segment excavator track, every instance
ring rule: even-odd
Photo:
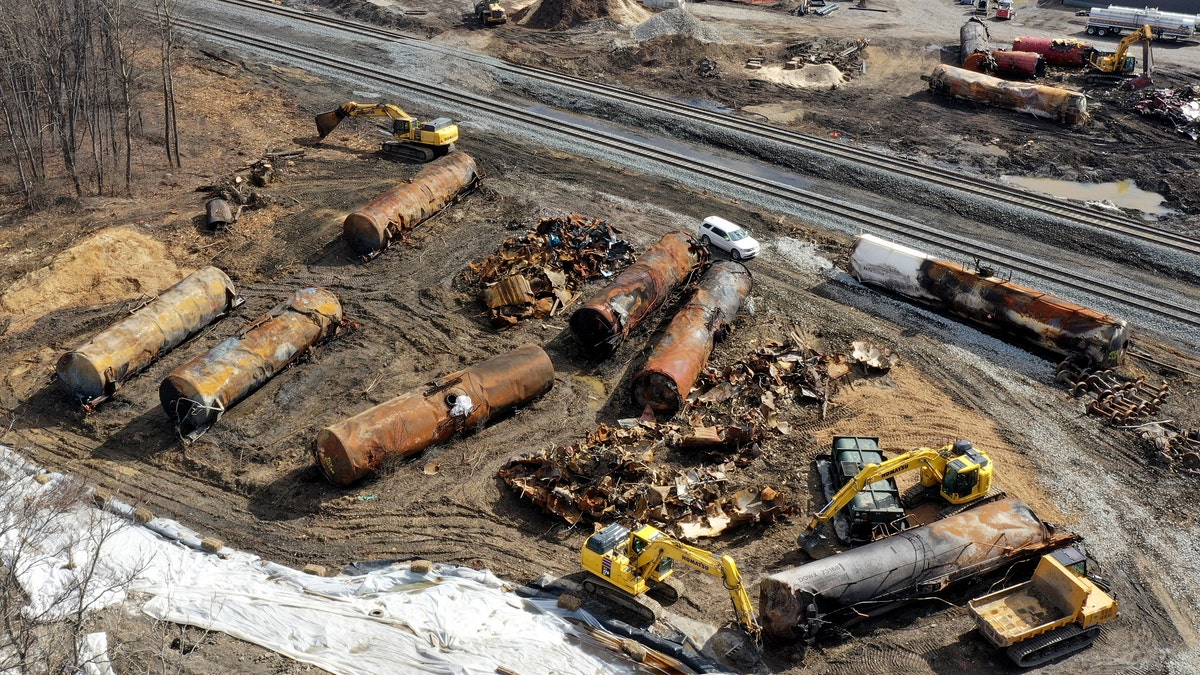
[[[662,607],[658,602],[643,596],[633,596],[616,586],[597,577],[591,577],[583,581],[581,585],[585,593],[605,603],[633,613],[643,624],[648,625],[657,621],[662,616]]]
[[[1096,626],[1085,629],[1075,622],[1042,635],[1009,647],[1006,652],[1010,659],[1018,666],[1023,668],[1037,666],[1083,649],[1091,645],[1099,637],[1100,627]]]
[[[433,160],[437,154],[433,148],[412,143],[395,141],[389,141],[382,144],[382,152],[386,155],[394,158],[417,162],[428,162]]]
[[[1006,492],[998,488],[993,487],[989,491],[979,498],[963,504],[951,505],[938,512],[936,519],[939,520],[952,516],[974,507],[998,500],[1006,496]]]

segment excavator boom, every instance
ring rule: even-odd
[[[1145,46],[1144,53],[1144,70],[1149,70],[1150,50],[1149,46],[1154,38],[1153,29],[1148,25],[1144,25],[1120,40],[1115,52],[1111,54],[1092,55],[1089,60],[1092,66],[1105,73],[1127,73],[1133,71],[1133,61],[1132,57],[1127,58],[1126,53],[1131,46],[1140,42]]]
[[[881,463],[868,463],[836,492],[827,504],[813,515],[799,539],[799,544],[815,558],[825,551],[825,540],[819,531],[822,525],[831,520],[861,492],[869,486],[907,472],[919,469],[921,473],[921,484],[926,488],[938,487],[940,497],[954,505],[966,504],[992,494],[991,487],[992,466],[988,457],[973,447],[969,441],[961,441],[938,449],[922,447]]]
[[[334,110],[316,115],[315,120],[318,133],[318,142],[327,136],[347,117],[388,117],[392,119],[392,140],[382,144],[385,153],[420,161],[428,161],[452,151],[458,138],[458,127],[448,118],[439,118],[421,123],[397,106],[390,104],[360,104],[356,102],[347,102]]]
[[[674,572],[673,563],[677,562],[720,578],[733,603],[738,622],[751,639],[756,652],[761,640],[761,629],[748,592],[733,559],[728,555],[717,556],[710,552],[674,539],[648,524],[633,531],[615,522],[603,530],[589,537],[581,551],[581,563],[583,568],[626,596],[640,596],[666,581]]]

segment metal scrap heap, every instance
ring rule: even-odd
[[[573,301],[579,288],[588,281],[601,277],[609,277],[631,264],[635,257],[632,247],[618,236],[621,232],[600,219],[588,220],[581,215],[573,214],[565,217],[542,218],[533,231],[507,239],[496,253],[477,263],[472,263],[463,275],[467,282],[480,289],[492,324],[498,327],[514,326],[522,319],[551,317]]]
[[[1173,127],[1177,133],[1188,136],[1193,140],[1200,139],[1200,86],[1194,85],[1178,89],[1156,89],[1142,95],[1134,107],[1141,114],[1161,121]]]
[[[838,40],[820,37],[803,42],[799,42],[788,45],[785,49],[788,69],[795,69],[807,64],[834,64],[848,80],[865,71],[863,66],[866,47],[870,40],[860,39],[842,39]]]
[[[673,525],[677,535],[686,538],[714,536],[726,529],[755,522],[767,522],[792,511],[785,496],[771,487],[732,490],[728,473],[741,462],[749,462],[757,451],[753,430],[735,429],[727,436],[747,442],[749,447],[720,464],[677,471],[653,464],[656,452],[669,446],[685,445],[696,434],[682,427],[645,420],[627,420],[622,427],[599,426],[584,442],[514,459],[501,468],[498,475],[522,495],[573,525],[581,520],[604,521],[627,519]],[[723,445],[714,429],[709,444]]]
[[[895,363],[895,355],[858,341],[847,354],[821,354],[802,346],[802,339],[794,332],[785,342],[770,341],[760,351],[723,368],[708,367],[702,373],[686,404],[680,425],[656,422],[651,408],[640,418],[622,419],[617,427],[601,424],[584,442],[515,458],[500,469],[499,475],[522,496],[573,525],[581,520],[608,521],[624,519],[664,524],[682,538],[712,537],[729,528],[755,522],[767,522],[795,510],[783,494],[772,487],[734,486],[737,468],[747,466],[765,452],[759,444],[770,437],[790,434],[788,425],[777,413],[790,404],[818,404],[823,416],[835,383],[857,365],[865,370],[884,371]],[[678,470],[654,462],[656,454],[669,450],[688,456],[689,468]],[[712,464],[693,465],[696,454],[704,454]]]

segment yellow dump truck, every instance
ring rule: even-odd
[[[1075,547],[1068,547],[1044,556],[1030,581],[992,593],[970,601],[968,607],[981,633],[995,646],[1006,649],[1007,655],[1020,667],[1036,666],[1086,648],[1098,638],[1100,624],[1116,618],[1119,607],[1101,579],[1087,576],[1087,557]]]

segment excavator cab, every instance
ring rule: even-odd
[[[986,456],[974,449],[970,441],[961,440],[954,442],[952,452],[958,456],[947,463],[940,489],[941,495],[944,499],[952,504],[960,504],[977,499],[990,488],[992,470],[990,461]]]

